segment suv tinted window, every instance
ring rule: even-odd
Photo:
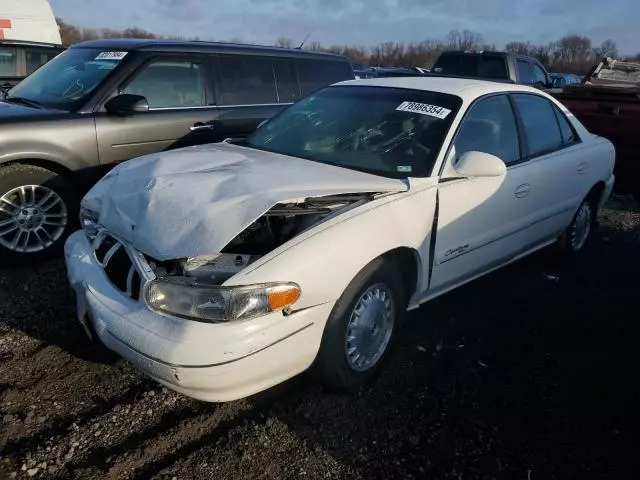
[[[563,143],[566,145],[570,145],[576,143],[578,139],[577,135],[573,127],[563,112],[560,111],[557,107],[553,106],[554,111],[556,115],[560,128]]]
[[[314,92],[321,88],[337,82],[353,78],[349,72],[350,66],[347,62],[341,61],[313,60],[307,59],[296,59],[295,61],[300,87],[301,94],[305,96]]]
[[[516,60],[517,77],[518,83],[527,84],[533,84],[533,78],[531,70],[530,63],[524,60]]]
[[[475,54],[449,53],[441,54],[434,66],[433,71],[437,73],[442,73],[450,75],[475,76],[478,74],[479,66],[479,55]]]
[[[497,156],[503,160],[507,165],[519,161],[520,155],[519,138],[514,113],[508,98],[504,95],[498,95],[481,100],[471,108],[470,112],[466,115],[455,141],[456,159],[460,158],[463,154],[469,151],[479,151]]]
[[[513,96],[523,122],[523,124],[529,148],[529,155],[533,156],[559,148],[563,144],[560,130],[552,104],[544,98],[534,95],[526,95],[518,94]]]
[[[217,99],[219,105],[245,105],[270,104],[278,102],[274,72],[271,59],[252,56],[239,55],[218,57],[219,85]]]
[[[273,69],[275,74],[276,80],[278,103],[291,103],[296,101],[300,95],[300,91],[293,67],[293,62],[289,59],[273,59]]]
[[[505,79],[509,77],[507,71],[505,59],[503,57],[491,56],[487,55],[482,57],[480,63],[479,76],[485,78]]]
[[[146,98],[151,108],[186,108],[206,105],[203,72],[203,66],[199,63],[188,61],[178,61],[156,60],[146,65],[122,91],[122,93],[141,95]]]

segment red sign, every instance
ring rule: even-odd
[[[0,40],[4,39],[4,33],[3,29],[10,29],[12,28],[12,24],[10,19],[1,19],[0,17]]]

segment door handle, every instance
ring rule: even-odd
[[[577,170],[576,170],[579,175],[582,175],[587,171],[588,167],[587,163],[582,163],[578,165]]]
[[[529,194],[531,186],[530,184],[522,184],[517,187],[514,193],[515,197],[518,198],[523,198],[527,196]]]
[[[209,131],[214,130],[214,126],[211,124],[206,124],[204,123],[198,122],[196,123],[190,127],[190,131],[193,132],[204,131],[208,130]]]

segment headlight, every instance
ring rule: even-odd
[[[261,316],[274,311],[284,310],[299,299],[301,292],[300,287],[294,283],[277,283],[232,287],[214,286],[199,284],[190,279],[184,277],[156,279],[148,284],[145,290],[145,298],[148,306],[154,310],[181,317],[213,323],[226,322],[237,320],[243,320]]]
[[[83,207],[80,207],[79,219],[81,227],[91,242],[94,240],[98,232],[98,214],[94,212]]]

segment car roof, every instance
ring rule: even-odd
[[[429,91],[454,95],[461,97],[464,101],[471,101],[480,96],[493,93],[509,92],[542,93],[539,89],[522,85],[508,83],[485,81],[474,79],[441,77],[435,76],[395,77],[387,77],[345,81],[335,85],[360,86],[371,86]]]
[[[329,53],[307,50],[254,45],[232,43],[197,41],[188,41],[153,39],[102,39],[83,42],[76,44],[72,48],[91,48],[108,50],[145,51],[161,52],[214,53],[251,53],[259,55],[275,55],[309,57],[348,61],[344,56]]]

